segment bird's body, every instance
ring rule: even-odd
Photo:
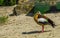
[[[38,18],[37,21],[40,22],[44,23],[45,22],[49,22],[44,18]]]
[[[38,18],[38,22],[41,22],[39,21],[43,22],[47,22],[47,20],[43,18]]]
[[[42,25],[42,33],[44,30],[44,25],[50,24],[48,25],[51,25],[54,29],[55,25],[54,22],[50,19],[45,16],[38,13],[37,12],[34,16],[34,20],[35,20],[37,24]]]

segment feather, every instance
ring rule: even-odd
[[[49,24],[54,28],[56,26],[54,22],[52,20],[47,17],[43,15],[41,15],[38,13],[37,12],[34,16],[34,20],[39,24],[41,23],[42,24]]]
[[[38,18],[38,22],[49,22],[44,18]]]
[[[50,23],[53,28],[56,26],[54,22],[52,20],[45,16],[41,16],[46,19],[47,19],[47,20],[49,23],[49,25]]]
[[[47,19],[49,23],[50,23],[53,28],[56,26],[52,20],[48,18],[49,19]]]

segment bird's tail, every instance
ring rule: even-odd
[[[51,23],[51,25],[54,29],[56,25],[53,23]]]
[[[48,21],[54,29],[55,25],[56,26],[54,22],[52,20],[48,19]]]

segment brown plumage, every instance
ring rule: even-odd
[[[48,24],[51,25],[54,29],[55,25],[53,21],[47,17],[46,16],[42,15],[38,12],[34,15],[34,19],[37,24],[42,25],[42,32],[44,32],[44,25],[47,25]],[[39,22],[38,19],[43,18],[44,20],[47,20],[47,21],[44,21],[41,19]],[[42,21],[41,20],[42,20]],[[43,22],[42,22],[43,21]]]

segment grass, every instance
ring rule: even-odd
[[[60,2],[57,2],[56,6],[58,10],[59,8],[60,10]]]
[[[4,16],[0,17],[0,24],[4,24],[6,21],[7,23],[8,17],[9,16],[5,17],[7,16]]]

